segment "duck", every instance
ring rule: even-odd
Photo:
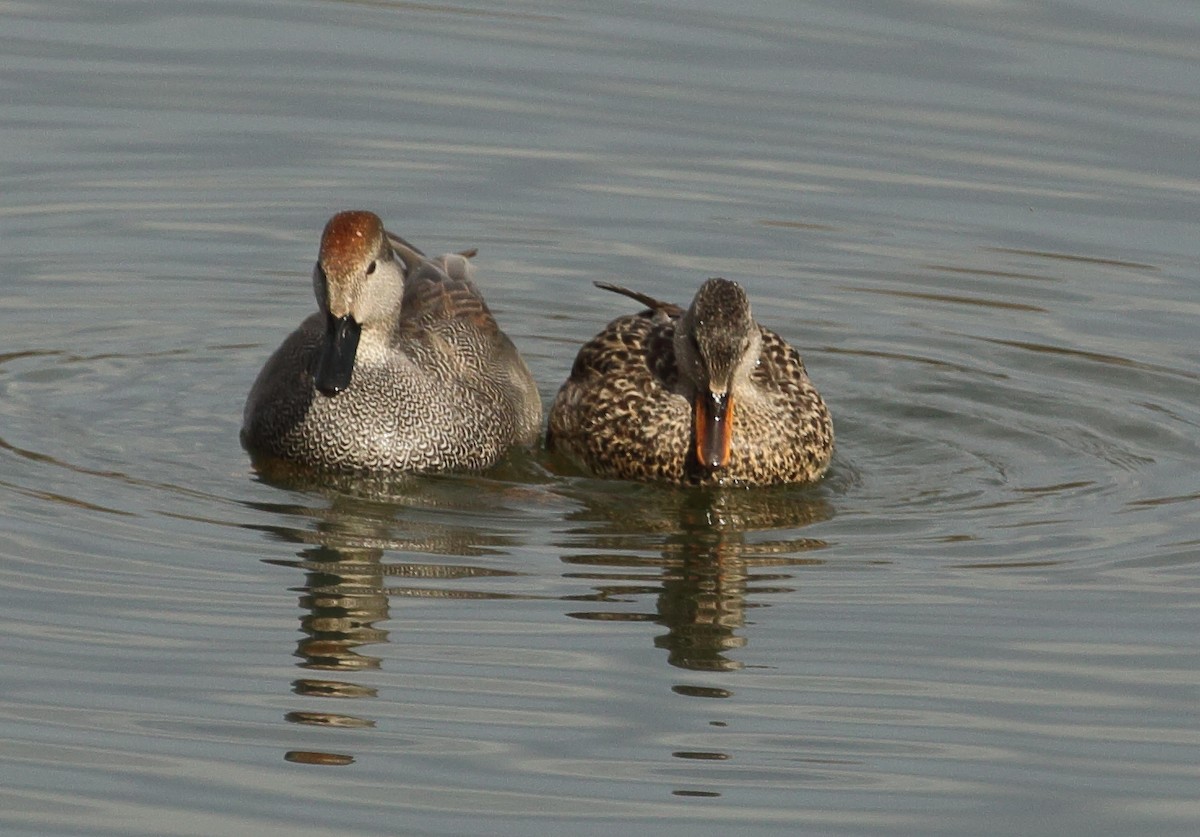
[[[756,323],[746,291],[736,282],[717,277],[703,282],[687,309],[617,285],[596,281],[596,287],[627,296],[647,307],[643,312],[617,317],[579,350],[567,380],[559,389],[550,408],[546,438],[547,449],[597,477],[685,485],[753,486],[815,483],[827,472],[835,446],[831,413],[810,379],[800,354],[778,334]]]
[[[485,469],[499,462],[514,445],[534,445],[541,431],[542,404],[532,373],[508,336],[500,328],[473,281],[472,250],[429,258],[401,237],[386,230],[377,213],[353,209],[335,214],[324,227],[312,279],[318,310],[302,322],[268,359],[250,389],[244,409],[240,440],[255,459],[287,463],[321,471],[358,472],[424,472]]]

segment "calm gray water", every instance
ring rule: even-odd
[[[1200,282],[1200,16],[1191,0],[622,2],[436,2],[27,0],[0,4],[0,521],[0,832],[16,835],[558,835],[565,834],[1192,835],[1200,831]],[[602,482],[556,472],[539,456],[519,457],[496,473],[406,480],[385,486],[279,486],[256,477],[236,440],[244,396],[263,359],[313,306],[308,278],[322,224],[334,210],[374,208],[398,232],[433,253],[478,245],[479,282],[550,400],[581,341],[631,306],[590,283],[609,279],[681,302],[709,275],[734,277],[748,288],[760,320],[796,344],[834,412],[840,446],[832,474],[818,488],[706,493]]]

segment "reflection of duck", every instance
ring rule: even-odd
[[[752,318],[748,298],[740,286],[723,278],[705,281],[687,310],[620,287],[598,283],[600,287],[627,295],[650,307],[644,312],[615,319],[579,351],[570,376],[557,395],[549,419],[548,445],[603,477],[679,483],[763,484],[812,482],[822,476],[829,464],[833,447],[833,429],[829,412],[807,375],[799,354],[775,333],[759,326]]]
[[[403,240],[385,231],[379,218],[370,212],[354,211],[336,214],[325,227],[313,281],[320,311],[304,321],[267,362],[252,389],[246,404],[242,440],[253,453],[323,469],[359,471],[421,471],[490,467],[513,445],[533,442],[541,426],[541,404],[532,376],[510,340],[499,328],[471,280],[470,252],[428,259]]]
[[[571,547],[661,549],[664,537],[692,533],[703,545],[715,538],[734,539],[753,533],[756,544],[779,544],[779,551],[805,551],[825,544],[806,536],[805,527],[831,519],[836,511],[823,490],[807,486],[779,485],[751,491],[713,486],[695,490],[682,490],[651,484],[632,484],[581,478],[558,486],[557,492],[577,506],[565,514]]]
[[[569,552],[562,559],[574,567],[571,576],[593,581],[595,593],[573,599],[594,602],[594,607],[569,614],[584,620],[654,622],[668,629],[654,640],[656,646],[667,651],[669,664],[691,670],[734,670],[744,664],[726,654],[745,645],[745,610],[766,605],[763,595],[785,591],[797,568],[823,563],[815,554],[826,545],[823,540],[802,536],[804,527],[827,519],[834,513],[828,502],[810,489],[786,485],[754,492],[713,488],[684,491],[653,486],[624,486],[622,492],[604,490],[606,485],[591,481],[577,496],[583,507],[570,515]],[[656,602],[653,613],[628,609],[628,602],[652,594]]]
[[[302,570],[305,576],[299,591],[301,637],[295,651],[308,675],[293,681],[293,691],[304,698],[302,708],[286,713],[287,721],[305,726],[368,729],[375,725],[374,719],[335,710],[328,701],[375,697],[376,691],[371,685],[346,679],[381,666],[383,660],[364,651],[365,647],[389,642],[389,632],[378,625],[391,617],[397,599],[485,599],[511,595],[488,590],[485,582],[475,589],[462,589],[456,584],[514,576],[518,573],[466,562],[384,561],[386,552],[466,556],[485,554],[509,542],[506,535],[481,531],[466,510],[477,508],[481,491],[462,489],[461,482],[485,482],[480,475],[461,475],[451,478],[413,476],[389,484],[380,475],[379,481],[368,480],[369,492],[344,493],[319,480],[308,488],[320,487],[320,494],[309,495],[330,500],[330,504],[262,506],[263,510],[296,517],[303,526],[258,526],[274,538],[302,546],[296,559],[266,558],[267,563]],[[349,764],[354,755],[307,748],[288,751],[285,759],[314,764]],[[444,507],[454,509],[451,526],[428,514]],[[333,483],[352,479],[349,475],[334,475]],[[489,505],[504,508],[497,494]],[[375,493],[388,484],[391,494]]]
[[[374,625],[389,618],[389,605],[387,592],[384,586],[380,551],[372,549],[341,550],[319,547],[309,551],[302,565],[307,571],[307,580],[302,589],[300,604],[306,614],[300,623],[306,637],[300,641],[297,651],[307,669],[345,672],[379,668],[378,657],[360,654],[357,650],[360,646],[387,642],[388,632]]]

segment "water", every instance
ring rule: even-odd
[[[0,10],[3,341],[0,345],[0,822],[6,834],[699,834],[1193,834],[1198,830],[1200,565],[1198,263],[1200,23],[1190,2],[890,2],[630,3],[66,2],[6,3]],[[257,478],[236,441],[243,398],[263,359],[313,305],[307,279],[321,226],[333,210],[363,206],[431,252],[478,246],[480,284],[550,400],[580,342],[630,306],[590,282],[612,280],[681,302],[710,274],[742,280],[761,320],[796,344],[834,413],[840,445],[831,476],[817,488],[707,494],[588,480],[524,455],[492,474],[412,479],[386,485],[282,486]]]

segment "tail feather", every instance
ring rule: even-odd
[[[671,316],[678,315],[683,310],[678,306],[672,303],[662,301],[641,292],[606,282],[595,281],[594,285],[599,288],[629,297],[655,311],[664,313]]]

